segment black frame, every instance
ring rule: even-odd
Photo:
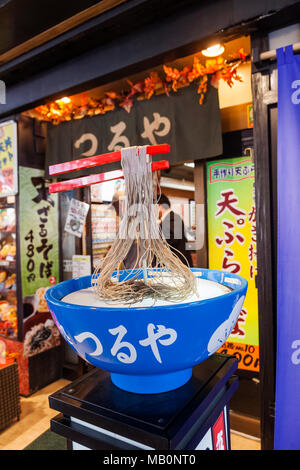
[[[22,283],[21,270],[20,247],[20,224],[19,217],[20,219],[19,208],[19,193],[15,197],[16,226],[16,262],[17,284],[17,300],[18,330],[17,341],[23,342],[24,336],[24,326],[23,316]],[[19,179],[19,174],[17,176]]]
[[[272,124],[270,111],[277,103],[277,63],[260,63],[259,58],[260,53],[269,48],[265,37],[253,37],[252,41],[253,61],[252,80],[254,123],[254,154],[256,178],[257,230],[257,244],[258,274],[257,279],[259,311],[259,332],[261,367],[260,379],[262,392],[261,397],[261,430],[262,440],[261,444],[263,450],[272,450],[274,443],[275,393],[276,363],[276,308],[277,300],[276,273],[277,269],[276,258],[276,247],[277,215],[276,203],[277,199],[276,190],[276,159],[274,143],[274,134],[271,135],[271,128]]]
[[[247,128],[240,130],[229,132],[223,134],[223,151],[222,155],[203,160],[199,160],[195,162],[195,171],[194,175],[195,189],[195,198],[198,203],[205,203],[205,234],[204,247],[197,252],[197,266],[208,268],[209,264],[208,241],[208,224],[207,201],[207,181],[206,164],[211,161],[222,160],[228,158],[238,158],[244,156],[247,149],[254,147],[253,128]],[[260,438],[262,434],[259,418],[261,418],[262,412],[260,409],[261,401],[262,389],[260,381],[260,372],[238,369],[236,373],[240,380],[239,388],[232,400],[233,409],[231,409],[232,419],[231,421],[235,423],[235,429],[246,434],[248,433],[256,437]],[[241,400],[246,392],[246,390],[249,390],[250,397],[257,397],[257,401],[252,401],[241,408]],[[247,418],[243,418],[243,415],[248,416],[251,422],[247,422]],[[241,394],[239,399],[239,392],[241,389]],[[259,347],[260,343],[261,338],[259,338]],[[255,282],[257,283],[257,276]]]

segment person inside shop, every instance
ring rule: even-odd
[[[170,246],[173,252],[180,258],[183,263],[192,267],[192,259],[190,251],[186,249],[187,240],[185,236],[185,230],[184,223],[182,219],[179,214],[175,213],[171,208],[171,204],[169,199],[166,195],[162,194],[158,197],[159,219],[159,223],[161,227],[162,233],[164,237]]]
[[[128,253],[124,259],[123,262],[123,268],[127,270],[127,269],[131,269],[136,268],[137,263],[138,253],[137,241],[135,239]],[[119,226],[121,215],[120,217],[121,209],[121,203],[120,199],[123,194],[121,193],[116,192],[113,197],[112,204],[116,212],[116,215],[118,219],[118,224]]]

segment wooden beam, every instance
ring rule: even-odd
[[[248,121],[247,107],[253,103],[244,103],[239,105],[227,107],[220,110],[221,114],[222,130],[223,133],[249,128]]]
[[[236,2],[234,27],[233,24],[230,0],[221,10],[216,2],[190,2],[174,7],[172,15],[167,15],[165,8],[160,16],[158,6],[156,16],[147,20],[154,3],[157,7],[157,0],[132,0],[123,3],[70,30],[1,66],[1,79],[5,81],[7,76],[6,91],[6,103],[0,106],[0,119],[36,106],[46,102],[55,100],[63,96],[77,93],[112,82],[194,53],[207,46],[208,40],[213,36],[227,40],[237,35],[248,34],[250,26],[258,25],[263,20],[253,20],[262,10],[264,2],[251,2],[251,11],[245,7],[244,2]],[[106,28],[112,21],[121,23],[126,19],[127,30],[122,29],[122,48],[114,28],[107,36],[104,43],[99,44],[96,39],[102,27]],[[58,45],[62,48],[59,63],[47,65],[49,55]],[[79,48],[85,34],[89,36],[89,42],[96,45],[92,48],[86,48],[76,55],[76,44]],[[281,14],[277,13],[267,18],[274,20]],[[245,19],[250,16],[251,22],[245,24]],[[72,42],[72,48],[65,47]],[[215,25],[219,25],[218,32]],[[20,76],[19,69],[23,72]]]
[[[39,34],[19,45],[11,49],[0,55],[0,65],[6,63],[47,42],[56,37],[105,12],[125,2],[127,0],[103,0],[67,19]]]

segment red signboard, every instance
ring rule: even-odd
[[[225,450],[227,449],[226,442],[226,433],[224,417],[224,412],[222,411],[212,428],[213,440],[213,444],[214,450]]]

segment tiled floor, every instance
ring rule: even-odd
[[[57,411],[49,408],[48,400],[48,396],[52,393],[68,384],[68,380],[60,379],[27,398],[21,397],[21,416],[20,421],[14,423],[0,434],[0,450],[22,450],[40,435],[49,428],[51,418],[58,414]]]
[[[247,437],[243,435],[241,435],[235,432],[231,432],[231,449],[234,450],[252,450],[259,451],[261,448],[260,440],[255,438]]]
[[[21,417],[20,421],[14,423],[0,434],[0,450],[22,450],[49,428],[50,419],[59,413],[49,408],[48,400],[48,396],[69,383],[67,380],[61,379],[46,387],[27,398],[21,397]],[[231,446],[232,450],[260,450],[260,441],[253,439],[231,432]]]

